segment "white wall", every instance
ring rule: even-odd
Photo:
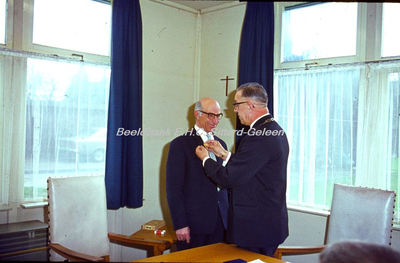
[[[201,33],[201,80],[200,93],[201,97],[209,96],[219,101],[224,117],[219,124],[217,129],[221,131],[220,136],[227,144],[230,149],[234,150],[234,134],[228,134],[236,128],[236,115],[233,111],[232,103],[234,103],[234,96],[237,85],[238,61],[241,30],[245,12],[246,5],[242,3],[224,6],[227,8],[222,8],[215,11],[206,11],[202,16]],[[226,81],[220,81],[227,76],[235,79],[228,82],[228,96],[226,96]]]

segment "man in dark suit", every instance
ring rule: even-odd
[[[220,111],[220,107],[217,101],[210,98],[203,98],[195,104],[194,116],[196,120],[196,124],[194,128],[188,131],[183,135],[176,138],[170,144],[167,162],[166,177],[166,193],[174,228],[177,236],[177,249],[182,250],[224,241],[225,231],[227,227],[229,205],[228,200],[227,189],[221,188],[210,179],[205,176],[202,164],[195,154],[196,147],[208,140],[207,136],[219,142],[222,148],[226,149],[226,144],[212,133],[219,123],[220,119],[223,115]],[[223,165],[223,161],[219,158],[216,158],[218,164]],[[211,159],[216,156],[212,154]]]
[[[259,83],[245,83],[238,88],[235,97],[234,110],[237,114],[242,124],[250,126],[247,135],[243,137],[235,154],[228,152],[216,141],[205,142],[206,147],[217,156],[228,162],[224,167],[209,158],[207,149],[201,144],[196,149],[196,155],[202,160],[206,174],[218,184],[224,187],[231,188],[231,213],[229,219],[228,240],[240,247],[269,256],[273,255],[276,249],[288,237],[288,216],[286,202],[287,166],[289,150],[288,141],[284,131],[269,113],[267,106],[268,97],[264,88]]]

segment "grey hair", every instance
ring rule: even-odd
[[[237,91],[243,90],[242,91],[242,97],[249,98],[256,101],[257,102],[262,103],[267,105],[268,103],[268,95],[266,91],[262,85],[258,83],[252,82],[248,83],[245,83],[238,87]]]
[[[202,104],[201,101],[197,101],[195,104],[194,112],[195,111],[199,111],[203,110]],[[201,112],[199,112],[199,115],[201,115]]]

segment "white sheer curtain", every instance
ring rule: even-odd
[[[0,86],[0,101],[2,104],[2,109],[0,119],[0,175],[0,180],[1,186],[0,191],[2,204],[7,204],[11,201],[21,201],[23,198],[24,159],[25,115],[25,108],[26,84],[24,75],[26,70],[26,59],[21,57],[14,57],[8,52],[0,52],[0,75],[1,79]]]
[[[380,63],[362,63],[334,66],[313,68],[309,70],[300,69],[276,70],[275,75],[275,99],[276,103],[275,116],[287,133],[291,148],[289,168],[288,195],[289,202],[298,204],[330,208],[333,186],[335,182],[339,183],[399,191],[400,187],[398,177],[399,138],[400,62],[382,62]]]
[[[360,67],[332,67],[307,70],[302,69],[275,71],[275,101],[277,105],[275,116],[287,133],[291,147],[288,184],[288,196],[290,201],[307,205],[327,207],[331,200],[333,182],[340,182],[348,184],[352,184],[354,180],[355,157],[357,122],[357,117],[356,113],[360,70]]]
[[[28,84],[26,108],[26,145],[24,195],[25,200],[36,200],[47,197],[46,182],[48,177],[69,176],[97,174],[104,174],[105,165],[106,125],[108,106],[110,67],[106,65],[84,63],[72,61],[28,58],[27,74]]]
[[[383,189],[394,190],[398,195],[400,190],[399,171],[399,143],[400,131],[399,127],[400,109],[400,62],[395,62],[369,63],[365,70],[364,85],[360,85],[360,102],[359,115],[363,122],[359,122],[357,167],[356,185],[359,185]],[[397,202],[395,216],[399,223],[400,206]]]
[[[1,118],[0,167],[1,199],[2,203],[29,201],[41,201],[47,197],[47,178],[51,176],[70,176],[96,174],[104,174],[105,162],[106,129],[108,105],[110,70],[109,64],[99,63],[90,63],[25,52],[19,52],[0,50],[0,65],[2,113]]]
[[[399,83],[398,72],[400,72],[400,62],[394,63],[370,63],[365,69],[365,78],[360,86],[359,115],[363,121],[359,123],[358,146],[357,165],[357,176],[356,185],[361,185],[379,188],[386,189],[391,187],[391,174],[392,156],[394,161],[396,156],[393,148],[395,140],[398,139],[398,112],[398,103]]]

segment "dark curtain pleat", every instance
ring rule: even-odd
[[[140,4],[138,0],[114,0],[112,11],[112,39],[111,62],[111,73],[109,105],[105,179],[108,209],[118,209],[122,207],[136,208],[143,206],[143,163],[142,136],[120,136],[122,129],[139,131],[142,126],[142,24]]]
[[[272,116],[273,114],[273,75],[274,53],[274,2],[248,2],[242,29],[239,58],[238,86],[239,85],[250,82],[256,82],[262,85],[267,91],[269,98],[268,107]],[[237,118],[237,130],[243,129],[247,131],[249,127],[242,125]],[[240,134],[236,136],[236,150],[239,145],[241,137]]]

